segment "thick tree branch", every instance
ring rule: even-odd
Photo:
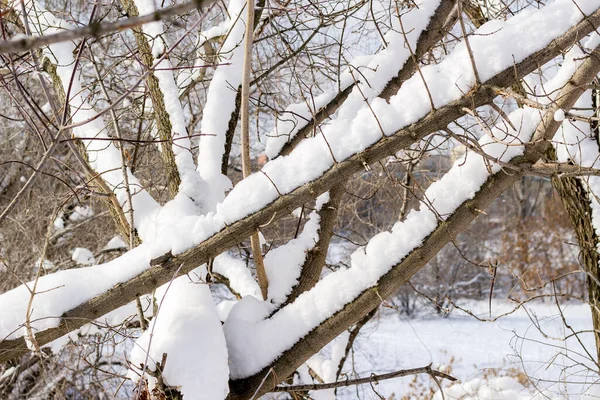
[[[181,181],[177,166],[173,149],[172,125],[165,105],[163,93],[160,88],[159,81],[152,71],[155,62],[148,39],[140,27],[134,27],[133,31],[142,64],[149,70],[145,80],[152,103],[153,111],[159,137],[161,140],[161,150],[160,154],[162,159],[167,178],[167,187],[171,198],[174,198],[178,191]],[[137,18],[139,14],[133,0],[120,0],[128,15]]]
[[[292,302],[301,294],[311,289],[319,280],[326,258],[335,223],[337,219],[339,209],[342,197],[345,191],[346,180],[330,189],[330,198],[328,202],[324,204],[318,213],[320,217],[319,237],[317,242],[312,249],[307,252],[305,261],[301,268],[301,274],[297,285],[292,288],[292,291],[286,300],[284,306]]]
[[[600,286],[597,282],[599,261],[597,247],[599,242],[592,221],[593,214],[590,195],[581,180],[575,177],[557,177],[552,179],[552,184],[560,197],[564,208],[570,220],[575,231],[580,250],[579,257],[580,262],[587,275],[588,293],[596,345],[597,356],[600,357]],[[557,158],[555,151],[551,148],[548,158],[552,160]]]
[[[446,220],[438,224],[437,228],[424,240],[422,245],[414,250],[386,274],[380,278],[377,284],[365,291],[343,309],[322,323],[285,352],[269,366],[251,377],[230,382],[231,391],[228,400],[238,400],[247,399],[254,395],[259,396],[268,392],[279,383],[274,380],[282,380],[292,373],[314,353],[315,349],[321,348],[380,304],[381,300],[390,296],[417,272],[447,244],[451,242],[459,233],[467,229],[473,220],[496,198],[521,178],[521,174],[502,171],[489,177],[473,199],[464,203]],[[523,163],[534,164],[551,146],[550,141],[562,123],[554,120],[554,112],[559,109],[571,109],[588,85],[600,70],[600,52],[596,49],[577,71],[570,81],[561,91],[556,101],[544,115],[534,134],[531,142],[526,144],[523,156],[516,157],[510,162],[518,166]],[[278,377],[275,379],[265,379],[265,376]]]
[[[412,76],[420,60],[435,44],[439,42],[448,31],[448,28],[454,25],[455,17],[451,15],[455,7],[455,0],[442,0],[426,28],[419,37],[414,55],[408,59],[396,77],[389,81],[379,96],[387,100],[397,93],[403,82]],[[348,97],[355,87],[356,82],[340,92],[326,105],[317,111],[309,122],[307,121],[305,126],[299,130],[293,138],[281,148],[280,155],[288,155],[305,137],[311,136],[312,132],[322,123],[339,109]]]
[[[307,258],[301,269],[301,275],[298,283],[293,289],[284,305],[291,303],[301,294],[310,289],[318,282],[326,257],[342,197],[347,180],[333,187],[330,193],[330,201],[324,205],[320,212],[320,226],[318,243],[307,253]],[[427,28],[422,31],[417,43],[417,47],[414,53],[404,64],[396,77],[389,82],[379,96],[387,101],[400,89],[401,85],[415,73],[420,58],[434,47],[451,26],[455,19],[451,17],[454,7],[453,1],[443,0],[435,12]],[[324,119],[330,117],[327,113],[336,111],[339,106],[338,101],[345,101],[347,95],[342,99],[334,99],[317,114],[310,123],[301,130],[296,137],[286,145],[281,153],[287,154],[301,141],[294,139],[304,137],[303,130],[311,128],[311,124],[317,124],[319,118]],[[352,89],[356,86],[351,84]]]

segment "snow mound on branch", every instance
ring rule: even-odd
[[[117,235],[112,238],[106,245],[103,250],[104,250],[126,249],[128,247],[124,240],[119,236]]]
[[[381,92],[387,83],[395,77],[406,61],[411,55],[411,49],[415,48],[421,32],[428,25],[430,18],[439,5],[440,0],[421,0],[416,3],[416,7],[408,14],[403,17],[403,28],[398,19],[392,20],[393,28],[385,34],[386,48],[374,55],[364,55],[356,57],[345,71],[340,76],[340,91],[345,90],[357,81],[359,88],[354,88],[346,101],[339,111],[339,119],[351,119],[364,104],[365,100],[371,100]],[[275,129],[268,135],[265,152],[270,159],[277,157],[282,149],[298,132],[309,124],[315,114],[333,100],[339,92],[337,87],[313,98],[309,101],[290,105],[277,117]]]
[[[230,28],[225,41],[220,51],[219,63],[209,87],[201,121],[201,131],[203,135],[200,139],[198,154],[198,165],[197,169],[204,181],[208,183],[209,189],[205,201],[208,210],[213,211],[217,204],[223,200],[225,191],[231,189],[232,184],[228,177],[221,173],[222,158],[225,150],[226,134],[229,128],[229,122],[236,107],[237,89],[241,83],[244,54],[244,49],[241,45],[245,32],[245,0],[231,0],[228,5],[227,10],[230,17]]]
[[[215,400],[224,399],[228,392],[229,373],[227,348],[220,320],[207,285],[191,283],[186,275],[160,288],[157,292],[157,297],[162,298],[157,316],[153,320],[149,327],[136,342],[130,356],[131,363],[134,368],[130,372],[130,377],[136,382],[141,375],[140,364],[144,364],[148,370],[156,370],[156,362],[161,362],[163,353],[167,354],[166,364],[162,374],[165,384],[178,388],[186,400]],[[148,377],[151,390],[155,383],[152,377]]]
[[[460,158],[445,175],[427,188],[424,198],[429,202],[410,212],[404,221],[397,222],[390,231],[385,231],[373,236],[365,247],[357,250],[352,254],[350,267],[328,275],[319,281],[312,290],[304,293],[294,301],[266,320],[254,319],[254,325],[243,308],[243,301],[234,306],[225,324],[225,330],[231,357],[231,374],[234,379],[244,378],[256,374],[307,334],[359,296],[364,290],[377,284],[378,280],[419,246],[437,227],[440,219],[445,220],[462,204],[473,198],[490,176],[501,170],[501,164],[491,163],[481,155],[469,153]],[[529,142],[542,118],[540,110],[527,107],[513,111],[508,117],[511,127],[498,126],[491,130],[490,135],[480,138],[479,145],[491,158],[507,163],[524,152],[524,143]],[[570,75],[562,71],[574,71],[584,61],[568,57],[561,70],[545,87],[554,89],[548,93],[556,93],[568,80]],[[270,163],[279,163],[287,157],[280,157]],[[597,43],[595,35],[592,43]],[[373,109],[378,104],[374,100]],[[296,151],[302,148],[301,144]]]
[[[72,260],[76,262],[77,264],[82,265],[93,265],[97,263],[93,254],[89,249],[83,248],[75,248],[72,254]]]
[[[227,253],[223,253],[214,259],[213,267],[213,271],[224,276],[229,280],[229,284],[231,288],[243,297],[250,295],[257,297],[257,298],[261,296],[260,290],[249,269],[246,265],[244,261]]]
[[[69,220],[72,221],[81,221],[90,218],[94,215],[94,212],[92,208],[87,206],[76,206],[73,213],[69,216]]]
[[[284,245],[274,249],[267,253],[264,259],[265,267],[269,283],[268,294],[269,299],[275,304],[281,304],[286,300],[288,295],[292,292],[293,287],[298,284],[302,267],[307,257],[307,252],[313,248],[319,239],[320,217],[317,212],[312,212],[301,233],[297,238],[291,240]]]

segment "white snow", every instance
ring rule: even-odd
[[[368,376],[372,373],[380,374],[403,369],[420,367],[433,363],[432,368],[446,371],[460,381],[450,387],[449,381],[442,381],[447,399],[457,400],[457,394],[469,393],[463,399],[483,400],[578,399],[582,392],[593,390],[595,386],[594,361],[589,359],[576,337],[561,341],[571,333],[564,325],[553,301],[528,303],[526,311],[521,309],[494,322],[481,322],[456,309],[447,319],[436,315],[425,315],[409,318],[396,314],[394,310],[384,310],[363,328],[355,343],[353,357],[346,362],[344,370],[351,378]],[[591,316],[588,304],[576,304],[563,305],[562,310],[569,324],[577,331],[585,331],[591,327]],[[413,392],[411,385],[413,376],[380,381],[375,389],[387,399],[395,393],[396,399]],[[368,384],[338,390],[338,400],[352,400],[358,397],[365,400],[379,400]],[[487,317],[487,301],[458,301],[461,306],[471,310],[481,317]],[[505,301],[493,301],[492,312],[494,317],[510,310],[516,305]],[[590,332],[581,332],[578,337],[588,351],[594,351],[594,338]],[[529,376],[545,397],[541,396],[531,383],[524,387],[514,380],[518,373]],[[437,390],[437,385],[424,375],[419,378],[425,385]],[[531,320],[535,316],[548,338],[544,338]],[[436,400],[442,400],[438,393]]]
[[[143,364],[153,371],[156,367],[156,363],[161,361],[163,353],[167,354],[166,366],[162,374],[166,384],[179,388],[185,399],[200,400],[213,400],[224,399],[228,392],[228,382],[229,376],[227,350],[220,320],[215,308],[208,285],[191,283],[187,276],[183,276],[157,290],[157,297],[161,299],[158,313],[152,321],[149,328],[136,342],[130,356],[131,364],[136,367],[130,372],[130,376],[136,383],[140,375],[139,364]]]
[[[232,363],[231,372],[234,378],[249,376],[259,371],[321,322],[341,309],[364,290],[376,283],[378,279],[422,242],[438,225],[438,216],[445,219],[463,202],[473,197],[489,176],[486,163],[481,156],[470,154],[467,158],[458,160],[450,171],[427,189],[425,196],[436,207],[436,213],[423,205],[420,210],[409,213],[405,221],[396,223],[390,232],[383,232],[373,237],[365,248],[358,249],[351,257],[351,267],[328,275],[318,282],[314,289],[301,295],[295,302],[285,307],[267,320],[263,320],[260,313],[255,314],[244,309],[246,303],[242,301],[234,306],[225,324],[225,330]],[[520,130],[510,132],[494,131],[496,138],[514,144],[506,146],[486,136],[479,142],[487,153],[504,161],[522,153],[523,147],[516,144],[529,140],[540,119],[538,110],[529,109],[528,111],[518,110],[510,115],[511,122]],[[491,169],[495,173],[501,168],[494,164]],[[259,318],[251,322],[249,315],[255,315]],[[243,319],[236,319],[237,315],[243,315]],[[283,331],[287,333],[283,336],[279,333]]]
[[[250,270],[242,260],[227,253],[223,253],[215,258],[213,264],[213,271],[219,273],[229,279],[229,283],[232,289],[242,296],[250,296],[261,297],[260,290],[257,283],[251,274]]]
[[[25,341],[27,348],[31,351],[35,353],[38,349],[36,345],[36,341],[34,336],[33,338],[26,326],[25,325],[22,329],[23,337]]]
[[[554,113],[554,120],[558,122],[560,122],[564,121],[565,117],[565,113],[564,110],[560,109]]]
[[[335,382],[337,370],[345,351],[349,336],[349,332],[346,331],[336,338],[333,342],[330,357],[325,357],[319,353],[316,354],[310,358],[300,370],[301,375],[304,370],[308,372],[306,367],[310,367],[324,382]],[[335,391],[334,389],[327,389],[325,390],[311,391],[309,394],[313,400],[336,400]],[[307,383],[313,382],[304,374],[303,381]]]
[[[491,174],[500,171],[499,164],[492,164],[488,173],[487,160],[477,154],[468,154],[457,160],[449,172],[429,187],[424,196],[435,208],[434,212],[423,203],[421,209],[410,212],[404,221],[396,223],[390,232],[383,232],[373,237],[365,248],[358,249],[351,257],[351,267],[331,274],[319,281],[313,290],[302,295],[293,303],[266,320],[259,318],[252,323],[247,315],[260,317],[260,313],[249,313],[237,321],[236,316],[244,314],[245,302],[235,305],[224,325],[232,362],[231,370],[233,378],[243,378],[256,373],[318,325],[343,307],[367,288],[376,284],[377,280],[421,243],[437,226],[440,218],[445,220],[462,203],[472,198]],[[538,109],[527,108],[516,110],[508,116],[517,132],[506,126],[493,129],[490,136],[484,136],[478,143],[489,156],[505,162],[522,153],[524,148],[521,144],[529,141],[541,119],[541,113]],[[549,94],[563,86],[571,76],[563,71],[572,71],[583,62],[580,58],[566,63],[553,80],[545,85]],[[286,334],[283,338],[279,333],[285,330]]]
[[[207,67],[203,61],[205,53],[204,44],[213,38],[227,34],[231,21],[227,18],[217,25],[199,33],[198,40],[196,45],[197,51],[197,59],[191,71],[186,69],[181,71],[177,79],[177,82],[179,89],[180,96],[188,86],[197,79],[198,79],[203,71]]]
[[[54,220],[53,225],[56,228],[54,229],[60,230],[64,229],[65,225],[64,226],[64,221],[62,217],[63,216],[59,216]]]
[[[341,77],[340,92],[357,82],[359,87],[354,88],[338,113],[338,118],[345,119],[352,118],[365,102],[370,101],[380,93],[388,82],[396,75],[411,55],[407,42],[413,51],[416,47],[417,40],[428,24],[441,0],[421,0],[416,2],[417,6],[406,16],[402,16],[402,25],[404,29],[404,34],[397,18],[392,18],[393,28],[384,36],[388,46],[374,56],[361,56],[352,61],[350,67],[344,71]],[[303,128],[308,124],[314,114],[330,102],[337,94],[337,88],[317,96],[308,103],[306,102],[290,105],[277,119],[275,130],[269,134],[265,151],[269,158],[275,158],[279,153],[284,145],[288,142]]]
[[[166,50],[163,37],[164,33],[163,22],[159,21],[143,25],[142,29],[149,39],[153,56],[157,59],[153,73],[158,81],[160,90],[164,99],[164,104],[171,124],[173,143],[172,147],[181,181],[179,193],[198,201],[198,206],[202,208],[201,200],[205,189],[202,181],[197,173],[191,150],[191,143],[188,135],[182,106],[179,97],[179,90],[175,80],[171,63],[167,57],[162,57]],[[155,0],[133,0],[141,16],[151,14],[156,11]]]
[[[87,267],[65,270],[42,276],[37,282],[37,293],[34,298],[31,319],[34,332],[53,327],[57,325],[63,312],[70,309],[102,292],[111,288],[115,283],[115,279],[127,280],[149,267],[150,259],[162,253],[153,254],[141,246],[128,252],[116,259],[104,264]],[[0,321],[0,337],[10,339],[20,336],[19,327],[25,322],[26,307],[30,297],[29,288],[33,288],[33,282],[27,282],[27,286],[22,285],[0,295],[0,307],[3,311],[3,317]]]
[[[201,123],[201,136],[199,144],[198,165],[198,171],[209,187],[206,200],[208,210],[214,210],[215,206],[223,200],[225,191],[231,188],[232,184],[228,177],[221,173],[222,158],[225,151],[226,134],[232,114],[235,109],[235,101],[238,88],[241,84],[244,52],[244,48],[241,44],[245,33],[245,0],[230,0],[228,5],[227,12],[230,18],[228,35],[219,53],[219,63],[224,64],[217,67],[209,87]]]
[[[318,235],[320,219],[318,213],[313,211],[298,237],[289,241],[286,244],[271,250],[264,256],[264,262],[269,284],[268,293],[268,299],[275,304],[279,304],[283,303],[291,292],[292,288],[297,284],[301,273],[301,268],[306,259],[306,252],[313,248],[318,239]]]
[[[510,377],[497,377],[499,378],[486,379],[477,378],[463,383],[461,382],[455,384],[444,390],[444,398],[439,391],[434,395],[433,400],[451,399],[454,400],[469,398],[473,398],[479,400],[542,400],[548,398],[540,394],[533,394],[514,378]]]
[[[73,213],[69,216],[69,220],[72,221],[81,221],[90,218],[94,215],[94,211],[91,207],[87,206],[76,206],[74,209]]]
[[[115,236],[107,243],[103,249],[104,250],[110,250],[128,248],[128,246],[125,242],[119,235]]]
[[[72,260],[76,262],[77,264],[82,265],[94,265],[96,262],[95,258],[93,254],[89,249],[83,248],[78,247],[73,250],[72,255]]]
[[[67,41],[50,45],[44,52],[45,56],[54,62],[57,67],[56,71],[60,78],[63,89],[69,98],[69,103],[71,114],[71,120],[73,124],[88,122],[72,129],[73,135],[82,139],[90,165],[106,182],[113,190],[124,210],[128,209],[128,198],[121,169],[121,154],[112,142],[103,139],[109,139],[106,128],[102,120],[87,101],[88,93],[83,88],[80,81],[81,77],[80,71],[73,71],[75,64],[74,54],[76,54],[74,42]],[[135,226],[142,235],[145,219],[155,212],[159,205],[142,187],[141,183],[128,171],[128,178],[132,195],[133,208],[135,213],[134,220]],[[50,13],[44,10],[34,1],[26,1],[26,7],[31,15],[35,15],[36,24],[32,24],[36,35],[49,34],[72,28],[66,22],[57,19]]]
[[[54,269],[54,263],[47,259],[44,259],[42,263],[40,259],[37,259],[35,263],[35,267],[36,269],[40,267],[40,266],[45,270],[50,270]]]

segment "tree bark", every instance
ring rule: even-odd
[[[565,210],[572,224],[580,248],[579,259],[581,265],[586,274],[586,281],[588,289],[588,299],[591,310],[597,356],[600,361],[600,275],[598,251],[598,239],[592,223],[592,211],[590,203],[590,195],[579,178],[575,177],[554,177],[551,182],[560,197]],[[550,160],[557,158],[553,148],[549,153]]]
[[[169,115],[166,109],[163,94],[159,86],[159,81],[151,71],[146,78],[146,84],[152,103],[155,121],[157,125],[157,129],[161,143],[161,156],[166,174],[167,186],[169,192],[170,198],[174,198],[178,191],[181,180],[177,166],[173,149],[172,126]],[[154,58],[146,36],[140,27],[135,27],[133,31],[139,52],[141,61],[147,69],[151,70],[154,65]],[[136,18],[139,14],[133,0],[120,0],[128,15]]]

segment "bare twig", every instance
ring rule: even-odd
[[[276,392],[301,391],[306,391],[330,389],[341,387],[377,382],[398,377],[420,374],[427,374],[432,377],[437,377],[455,382],[457,379],[443,372],[432,369],[430,364],[424,367],[401,370],[389,373],[376,375],[372,375],[368,377],[328,383],[311,384],[301,385],[281,385],[276,387],[271,391]]]
[[[58,33],[37,37],[28,37],[16,39],[2,43],[0,43],[0,54],[15,52],[26,51],[39,48],[47,45],[89,37],[97,38],[105,34],[132,28],[149,23],[175,17],[193,10],[207,7],[216,2],[216,0],[194,0],[189,2],[165,8],[150,14],[110,23],[93,23],[87,26]]]

